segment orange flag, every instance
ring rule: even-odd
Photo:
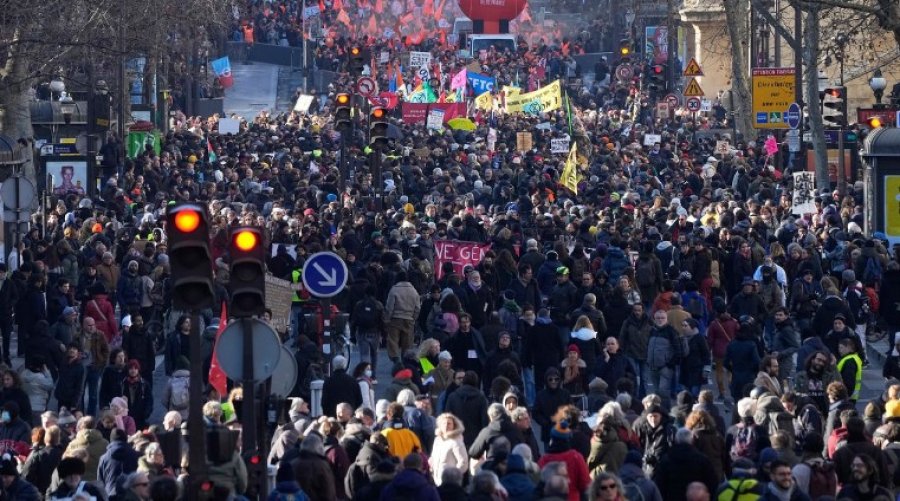
[[[399,65],[396,69],[396,80],[397,84],[396,84],[398,89],[401,88],[405,87],[405,83]]]
[[[324,0],[319,0],[319,4],[318,2],[320,12],[324,12],[326,9],[326,7],[324,3]]]
[[[342,9],[339,13],[336,20],[343,23],[349,28],[351,24],[349,16],[346,12],[346,11]]]
[[[434,16],[436,20],[439,20],[441,15],[443,12],[446,2],[446,0],[441,0],[439,4],[437,9],[434,12]]]
[[[432,16],[434,12],[434,5],[433,0],[425,0],[424,4],[423,5],[423,15],[428,16]]]
[[[375,12],[380,13],[378,14],[383,13],[384,8],[383,4],[383,0],[377,0],[375,5],[374,8]]]
[[[368,23],[367,33],[373,37],[377,36],[378,32],[377,26],[377,22],[374,14],[370,16]]]
[[[214,351],[208,375],[209,383],[219,394],[221,398],[227,396],[227,379],[225,374],[219,365],[216,354],[217,347],[219,339],[227,325],[228,316],[225,302],[223,301],[222,306],[221,315],[216,335],[216,343],[214,346]]]
[[[335,10],[339,11],[343,10],[342,0],[334,0],[332,6],[333,10]]]

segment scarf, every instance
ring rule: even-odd
[[[503,304],[503,308],[504,308],[511,312],[515,313],[519,313],[522,311],[521,309],[515,300],[505,300]]]
[[[469,286],[473,291],[478,292],[482,286],[482,282],[481,281],[475,282],[469,279],[468,284]]]

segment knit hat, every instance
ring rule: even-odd
[[[588,386],[589,390],[594,391],[601,391],[605,392],[608,388],[608,384],[602,379],[598,377],[594,377],[590,382]]]
[[[293,467],[290,462],[286,462],[282,461],[277,469],[276,478],[276,483],[296,481]]]
[[[62,479],[71,475],[76,475],[83,476],[86,470],[86,466],[83,460],[73,457],[69,457],[61,460],[57,466],[57,470],[59,478]]]
[[[59,413],[57,423],[60,426],[64,426],[73,424],[77,421],[73,414],[67,409],[63,408]]]
[[[645,410],[645,414],[649,415],[654,413],[665,414],[662,407],[660,405],[656,404],[650,404]]]
[[[17,461],[15,457],[8,453],[4,453],[0,458],[0,475],[18,476],[19,474],[17,467]]]
[[[759,465],[761,466],[776,460],[778,459],[778,454],[772,447],[767,447],[760,452],[759,461]]]
[[[121,323],[122,327],[131,327],[133,323],[130,315],[125,315],[122,319]]]
[[[571,440],[572,432],[570,428],[567,420],[561,420],[552,428],[550,433],[551,439],[562,440]]]
[[[580,356],[580,348],[575,344],[570,344],[567,349],[567,353],[571,352],[575,352],[579,354]]]
[[[452,361],[452,355],[446,350],[444,350],[439,353],[438,357],[439,361],[444,360]]]
[[[842,272],[842,280],[845,282],[853,282],[857,279],[856,278],[854,270],[850,269],[847,269]]]
[[[411,370],[407,368],[403,368],[394,373],[394,378],[399,379],[408,379],[412,378],[413,374]]]

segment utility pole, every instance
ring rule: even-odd
[[[667,0],[667,63],[667,90],[674,93],[675,89],[677,68],[676,61],[676,56],[678,55],[677,46],[677,26],[675,20],[676,5],[674,0]]]
[[[795,101],[799,106],[801,110],[801,122],[806,122],[802,120],[806,106],[803,98],[804,90],[802,84],[803,80],[802,39],[803,41],[802,31],[803,27],[802,20],[803,11],[798,0],[793,0],[794,14],[794,38],[796,45],[794,52],[795,84]],[[795,166],[795,170],[805,171],[807,162],[806,157],[806,143],[803,139],[803,131],[801,128],[801,134],[800,149],[796,161],[799,166]]]

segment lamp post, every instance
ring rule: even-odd
[[[48,86],[51,93],[50,99],[53,100],[56,96],[60,96],[66,90],[65,83],[59,78],[55,78],[49,82],[49,86]]]
[[[840,85],[845,86],[844,75],[845,49],[850,41],[850,37],[844,33],[839,33],[834,36],[833,41],[836,45],[837,51],[836,57],[840,65]]]
[[[872,76],[869,80],[869,85],[873,92],[876,102],[874,108],[883,108],[882,100],[883,94],[887,84],[886,80],[883,76],[880,68],[876,68]]]
[[[67,94],[68,93],[63,92],[59,100],[60,106],[60,110],[63,116],[64,121],[67,125],[71,123],[71,118],[75,111],[76,106],[74,101],[72,97]]]

